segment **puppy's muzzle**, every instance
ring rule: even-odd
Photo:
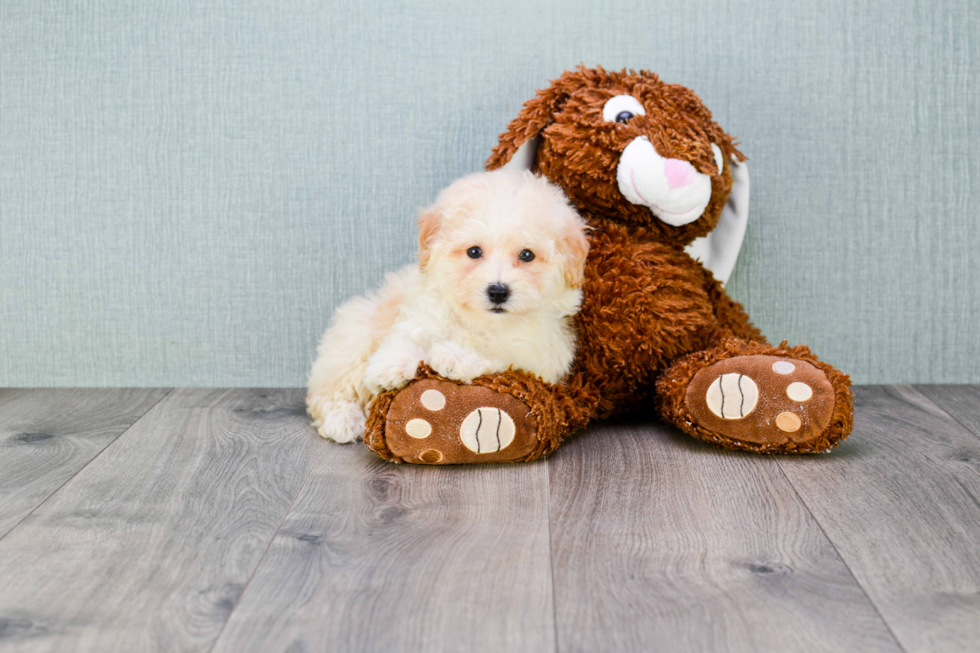
[[[498,283],[494,283],[487,287],[486,292],[489,300],[493,306],[490,310],[496,312],[503,312],[502,305],[506,303],[510,296],[511,292],[508,284]]]

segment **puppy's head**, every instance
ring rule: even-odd
[[[615,72],[581,67],[565,73],[527,103],[505,132],[487,163],[487,169],[499,169],[513,160],[521,166],[538,172],[560,186],[580,209],[651,230],[681,247],[714,230],[733,185],[731,163],[745,159],[694,92],[676,84],[665,84],[653,72]]]
[[[419,262],[427,280],[445,300],[470,319],[493,320],[505,316],[519,316],[541,311],[567,315],[576,312],[580,301],[585,260],[588,252],[587,227],[558,187],[529,172],[498,171],[471,175],[457,181],[440,193],[435,204],[422,212],[419,219]]]

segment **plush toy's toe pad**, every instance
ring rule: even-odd
[[[388,411],[384,435],[392,454],[405,462],[421,464],[442,464],[516,461],[524,458],[537,448],[537,427],[528,407],[515,397],[478,386],[466,385],[435,379],[422,379],[411,384],[396,395]]]
[[[688,387],[685,402],[688,410],[699,426],[729,441],[765,445],[805,444],[821,437],[829,426],[833,415],[835,397],[833,387],[823,371],[805,361],[769,355],[747,355],[723,359],[698,371]]]

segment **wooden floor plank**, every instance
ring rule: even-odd
[[[19,522],[94,458],[162,398],[169,391],[162,389],[4,389],[0,395],[0,539]]]
[[[728,452],[703,444],[665,426],[622,422],[599,426],[567,443],[550,459],[553,555],[557,636],[559,651],[877,651],[898,650],[897,643],[771,457]]]
[[[976,651],[980,636],[980,455],[980,440],[912,387],[858,387],[855,392],[856,417],[854,434],[833,453],[818,457],[780,458],[780,465],[907,651]]]
[[[214,649],[223,652],[260,651],[547,651],[555,649],[549,556],[547,469],[544,462],[515,465],[424,467],[386,463],[361,446],[328,445]]]
[[[216,637],[304,481],[321,443],[309,427],[301,391],[238,391],[175,390],[0,542],[0,649],[76,651],[207,650]]]
[[[920,385],[913,388],[927,397],[972,433],[980,438],[980,386],[972,385]]]

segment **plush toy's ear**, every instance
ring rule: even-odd
[[[442,221],[442,216],[437,209],[431,207],[422,211],[418,218],[419,234],[419,248],[418,257],[420,269],[424,270],[429,260],[431,247],[441,227]]]
[[[532,170],[535,160],[539,133],[552,122],[554,117],[566,100],[572,88],[577,84],[582,72],[566,72],[552,83],[547,89],[537,91],[536,96],[527,102],[516,118],[509,123],[507,131],[500,135],[498,144],[485,164],[486,170],[494,170],[505,167],[509,169]]]
[[[522,171],[529,171],[533,169],[536,160],[536,156],[540,135],[535,135],[520,145],[508,161],[500,167],[500,169],[517,172]],[[490,163],[488,160],[488,170],[492,170]]]
[[[747,165],[744,161],[740,163],[732,158],[730,162],[733,181],[731,192],[715,229],[705,236],[697,239],[685,248],[687,252],[692,258],[700,261],[704,267],[708,269],[719,282],[725,284],[733,271],[743,240],[748,219],[749,199],[749,175]]]

